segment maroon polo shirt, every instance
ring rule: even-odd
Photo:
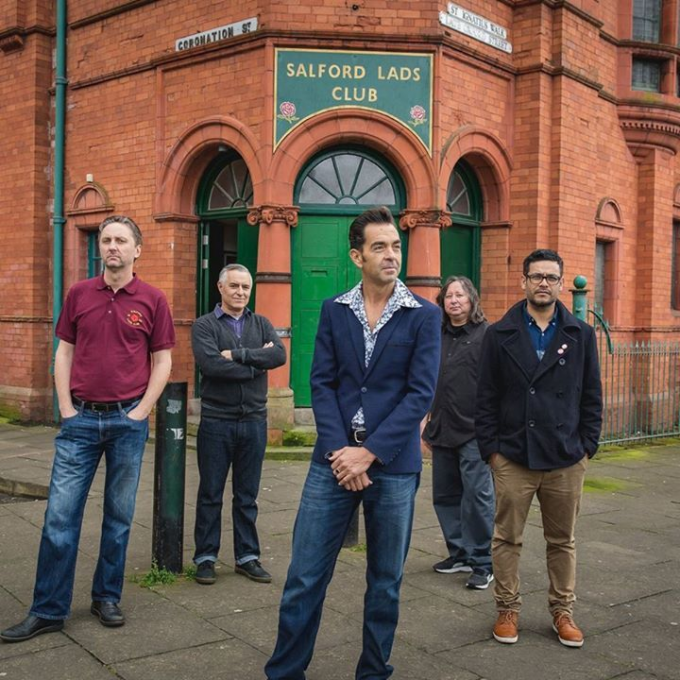
[[[57,337],[75,346],[70,382],[72,393],[81,400],[102,402],[123,401],[143,395],[147,387],[151,369],[151,353],[174,347],[175,341],[174,325],[166,298],[161,291],[143,282],[136,276],[124,287],[115,292],[105,283],[103,275],[76,283],[70,288],[56,328]]]

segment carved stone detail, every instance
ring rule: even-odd
[[[407,210],[402,211],[399,223],[400,228],[404,230],[411,229],[418,227],[425,227],[443,229],[451,226],[452,222],[450,214],[445,211],[439,210]]]
[[[15,28],[1,37],[0,40],[0,50],[5,53],[7,53],[23,49],[24,45],[24,34],[23,29]]]
[[[656,148],[663,149],[673,154],[677,153],[680,148],[680,115],[676,111],[663,108],[652,108],[643,104],[637,105],[629,103],[618,107],[620,125],[627,143],[634,155],[640,155],[645,149]]]
[[[251,209],[248,213],[247,217],[247,221],[251,226],[255,226],[259,224],[271,224],[274,222],[283,222],[292,228],[296,227],[298,223],[298,219],[299,207],[295,206],[262,205]]]

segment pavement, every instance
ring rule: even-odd
[[[446,554],[431,502],[431,469],[426,467],[418,496],[414,530],[401,597],[401,616],[393,652],[394,678],[406,680],[668,680],[680,678],[680,447],[676,444],[618,451],[596,457],[590,465],[578,529],[578,596],[575,617],[587,636],[582,649],[567,649],[557,642],[547,610],[547,581],[540,515],[533,506],[526,531],[521,566],[523,601],[519,643],[502,646],[490,637],[495,614],[491,591],[471,591],[464,588],[465,574],[439,575],[431,567]],[[102,499],[102,472],[98,473],[88,503],[82,531],[72,614],[63,631],[17,644],[0,644],[0,680],[263,680],[263,667],[275,643],[278,605],[290,556],[291,532],[308,463],[301,461],[266,460],[263,473],[259,523],[264,565],[273,575],[273,584],[258,584],[234,573],[230,553],[232,541],[230,517],[226,512],[217,584],[205,587],[183,578],[169,585],[144,588],[134,581],[150,569],[153,495],[153,448],[149,446],[145,460],[126,566],[127,579],[122,604],[128,620],[123,628],[105,629],[89,611],[89,587],[97,556]],[[308,680],[351,680],[360,650],[365,554],[360,550],[342,550],[329,591]],[[0,629],[21,621],[30,605],[45,500],[0,503]],[[12,495],[41,492],[49,482],[54,428],[0,425],[0,492]],[[187,451],[184,563],[190,565],[197,476],[194,451]]]

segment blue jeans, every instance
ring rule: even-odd
[[[136,406],[137,402],[130,406],[106,413],[100,413],[80,408],[75,416],[65,419],[55,441],[55,451],[48,501],[40,546],[33,602],[30,613],[45,619],[63,620],[69,616],[82,520],[88,492],[103,454],[106,461],[104,511],[99,556],[92,587],[92,601],[119,602],[121,598],[127,547],[134,510],[144,448],[148,435],[148,420],[133,421],[125,414]]]
[[[304,680],[306,670],[311,660],[325,596],[346,531],[355,509],[363,502],[367,545],[367,585],[364,602],[363,647],[355,675],[357,680],[382,680],[391,677],[394,668],[388,664],[398,619],[400,587],[412,529],[415,496],[419,482],[419,474],[388,474],[371,468],[369,475],[374,484],[361,492],[350,492],[339,486],[329,465],[312,462],[307,476],[293,533],[292,558],[281,602],[277,644],[273,654],[265,668],[268,680]]]
[[[476,440],[473,439],[456,448],[433,446],[433,504],[451,557],[487,571],[491,571],[491,539],[493,531],[495,499],[491,469],[481,458]]]
[[[241,422],[207,417],[202,416],[197,437],[197,456],[200,478],[197,501],[195,528],[195,549],[194,562],[198,565],[205,561],[216,561],[220,549],[221,529],[221,518],[225,485],[230,467],[232,467],[232,516],[235,562],[239,565],[260,557],[260,548],[256,525],[258,511],[257,502],[267,437],[267,420]]]

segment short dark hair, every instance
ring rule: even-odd
[[[444,328],[449,322],[448,316],[446,315],[444,307],[444,302],[449,286],[455,282],[459,283],[469,298],[471,303],[471,308],[468,321],[474,324],[478,324],[487,320],[481,306],[480,297],[478,292],[471,280],[466,276],[454,276],[448,277],[438,293],[436,300],[443,312],[442,324]]]
[[[550,249],[537,249],[531,253],[524,259],[523,266],[523,275],[526,276],[529,272],[529,268],[532,263],[540,261],[551,261],[556,262],[559,266],[561,276],[563,273],[563,261],[559,254],[555,251]]]
[[[354,219],[350,226],[349,233],[349,240],[350,248],[361,251],[365,240],[365,227],[372,224],[390,224],[396,227],[392,214],[386,206],[377,207],[366,211]]]
[[[100,236],[105,227],[113,223],[119,223],[128,227],[132,233],[135,245],[139,246],[143,244],[143,240],[141,231],[137,224],[130,217],[119,215],[114,215],[104,219],[99,226],[98,231]]]

